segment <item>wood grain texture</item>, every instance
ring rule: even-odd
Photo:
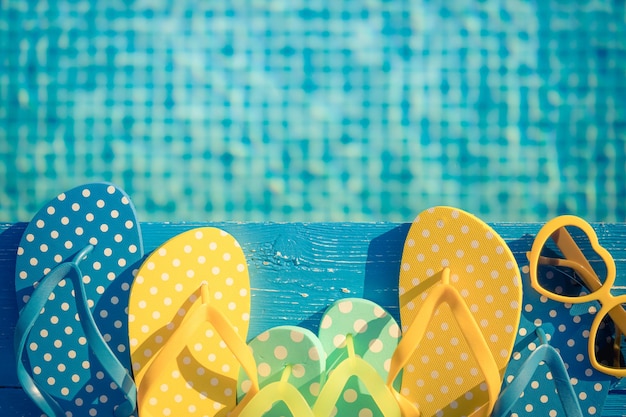
[[[397,286],[403,244],[410,225],[406,223],[230,223],[141,223],[146,255],[168,239],[184,231],[201,226],[219,227],[231,233],[241,244],[248,261],[252,290],[252,306],[249,339],[271,327],[284,324],[301,325],[316,332],[322,312],[329,304],[340,298],[357,296],[369,299],[385,307],[399,320],[397,301]],[[13,351],[13,333],[18,315],[14,287],[15,259],[18,243],[27,223],[0,224],[0,358],[0,415],[8,417],[21,416],[40,416],[39,412],[21,390],[15,372],[15,359]],[[626,224],[594,224],[601,242],[612,254],[616,261],[618,273],[614,294],[626,294]],[[530,249],[534,235],[541,225],[533,223],[496,223],[491,225],[507,242],[520,265],[526,263],[525,252]],[[604,409],[603,416],[626,416],[626,383],[621,383],[614,387]]]

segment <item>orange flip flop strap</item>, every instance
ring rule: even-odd
[[[483,412],[490,413],[497,400],[501,382],[497,364],[485,339],[471,312],[462,297],[453,286],[444,282],[433,289],[426,299],[418,313],[399,343],[392,357],[387,382],[388,388],[394,391],[402,408],[403,416],[414,416],[420,414],[411,403],[398,397],[402,397],[393,387],[393,383],[401,370],[408,362],[424,336],[426,331],[427,325],[431,320],[437,308],[444,303],[449,305],[463,335],[485,378],[489,399],[487,409]]]

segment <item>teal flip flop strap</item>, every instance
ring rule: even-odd
[[[531,381],[536,370],[543,361],[548,366],[552,374],[556,389],[564,411],[566,416],[571,417],[582,417],[583,414],[580,405],[561,356],[555,348],[545,342],[536,348],[522,365],[518,374],[508,386],[503,389],[494,407],[492,417],[506,417]],[[538,329],[539,338],[543,340],[545,335],[541,329]]]
[[[134,413],[136,402],[136,387],[129,373],[119,361],[107,344],[97,327],[90,311],[82,280],[83,276],[79,267],[78,263],[88,252],[93,247],[88,246],[80,252],[73,261],[60,264],[53,269],[41,280],[28,301],[21,311],[16,325],[14,341],[14,347],[16,354],[17,375],[25,391],[33,400],[39,408],[51,417],[65,417],[65,413],[54,398],[39,387],[26,369],[22,361],[28,337],[50,295],[58,284],[65,278],[69,278],[74,285],[76,305],[82,327],[89,347],[113,381],[121,390],[125,397],[126,401],[118,405],[114,413],[115,417],[127,417]]]

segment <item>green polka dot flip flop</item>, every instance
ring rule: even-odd
[[[401,329],[391,315],[380,306],[368,300],[356,298],[346,298],[335,302],[326,310],[321,321],[318,336],[327,355],[327,377],[314,407],[315,417],[344,416],[381,416],[389,417],[400,416],[400,410],[392,393],[385,385],[391,357],[398,344]]]
[[[495,406],[520,320],[522,291],[519,271],[515,258],[502,238],[489,226],[473,215],[451,207],[435,207],[420,213],[410,227],[402,255],[399,286],[400,313],[403,335],[390,365],[388,386],[402,370],[402,388],[395,395],[405,415],[440,416],[487,416]]]
[[[256,366],[251,352],[246,345],[250,310],[250,286],[245,254],[233,236],[218,228],[201,227],[186,231],[170,239],[149,255],[140,268],[132,287],[129,303],[129,324],[130,348],[135,380],[137,385],[137,409],[141,417],[180,416],[236,416],[240,408],[236,408],[237,380],[240,368],[245,370],[251,381],[248,392],[241,406],[258,391]]]
[[[127,321],[126,308],[133,269],[137,267],[143,255],[142,240],[134,209],[127,195],[112,184],[94,183],[78,187],[61,194],[42,208],[27,226],[19,244],[16,263],[16,292],[20,314],[15,333],[15,345],[18,377],[25,391],[43,412],[50,416],[72,416],[105,415],[127,416],[133,413],[135,406],[135,387],[129,375],[130,364],[127,346]]]
[[[250,401],[241,413],[240,417],[282,416],[313,417],[312,408],[319,394],[323,381],[325,369],[325,355],[324,350],[317,336],[309,330],[294,326],[279,326],[262,333],[249,342],[249,346],[254,355],[257,365],[260,390]],[[250,386],[250,380],[244,372],[240,372],[238,390],[240,401],[247,394]]]

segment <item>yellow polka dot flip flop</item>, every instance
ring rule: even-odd
[[[395,393],[404,415],[441,416],[487,416],[493,408],[498,396],[505,370],[511,354],[520,319],[522,298],[520,274],[515,258],[503,239],[489,226],[473,215],[451,207],[435,207],[420,213],[411,226],[406,239],[402,256],[399,287],[400,312],[403,336],[393,357],[389,373],[388,386],[402,370],[402,389]]]
[[[242,366],[250,376],[251,382],[249,392],[253,395],[258,389],[254,359],[245,342],[249,324],[250,300],[250,288],[245,256],[237,241],[225,231],[210,227],[202,227],[183,232],[164,243],[145,260],[138,272],[131,290],[129,309],[129,329],[131,357],[137,389],[137,407],[140,416],[235,416],[237,381],[239,371]]]

